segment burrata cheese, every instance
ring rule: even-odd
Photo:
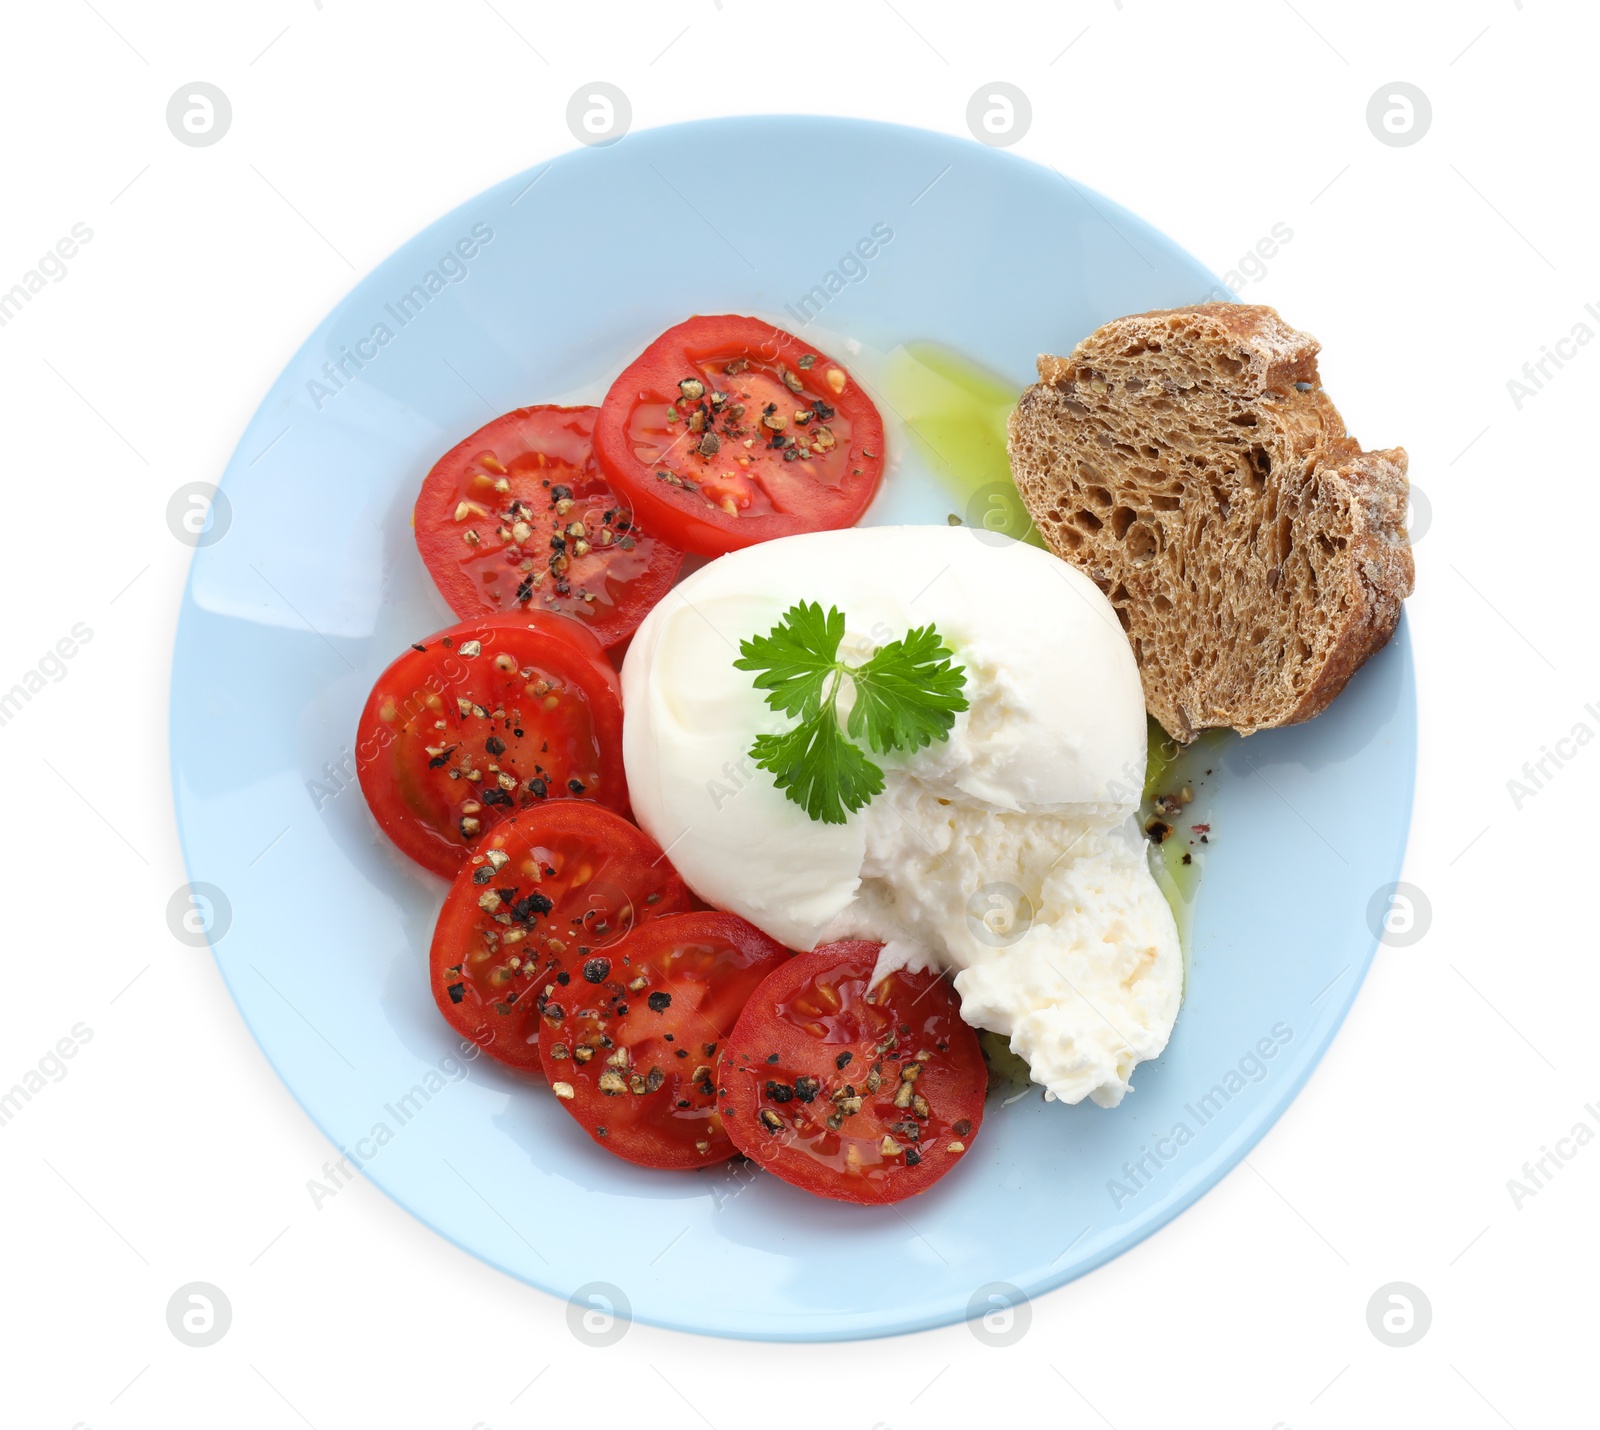
[[[794,536],[730,553],[694,572],[658,604],[636,633],[623,668],[625,762],[635,816],[697,894],[799,951],[844,936],[883,941],[880,966],[934,966],[951,972],[967,1022],[1007,1036],[1051,1097],[1114,1106],[1129,1089],[1133,1067],[1164,1049],[1181,1000],[1182,964],[1174,918],[1152,875],[1135,817],[1145,768],[1146,720],[1138,670],[1112,606],[1085,575],[1041,549],[965,528],[869,527]],[[741,641],[769,631],[801,600],[837,607],[846,616],[845,659],[862,661],[878,646],[932,621],[965,670],[968,710],[959,714],[948,739],[909,756],[871,757],[884,768],[886,790],[840,826],[811,821],[748,756],[754,736],[788,726],[734,664]]]

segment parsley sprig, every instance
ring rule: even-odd
[[[819,603],[799,602],[768,635],[742,640],[735,668],[757,672],[754,684],[771,708],[799,721],[785,732],[757,736],[749,752],[757,765],[773,774],[776,786],[814,820],[839,825],[884,789],[883,771],[861,748],[862,737],[874,753],[913,752],[948,736],[957,713],[969,707],[962,692],[966,675],[932,624],[910,630],[904,637],[881,646],[867,661],[853,666],[838,658],[846,619],[836,607],[824,614]],[[842,728],[837,711],[837,700],[848,678],[856,696]]]

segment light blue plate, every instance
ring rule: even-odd
[[[1406,836],[1415,751],[1414,679],[1405,629],[1314,723],[1231,743],[1220,776],[1215,845],[1200,898],[1187,999],[1166,1056],[1135,1074],[1136,1092],[1116,1111],[1045,1104],[1036,1094],[992,1113],[966,1164],[927,1194],[889,1210],[830,1204],[732,1166],[697,1174],[652,1174],[603,1155],[547,1094],[481,1059],[467,1067],[426,986],[425,955],[443,884],[408,865],[379,835],[349,774],[353,728],[371,681],[406,644],[450,622],[415,553],[408,517],[421,478],[435,457],[496,412],[602,386],[661,329],[693,312],[754,311],[780,320],[815,288],[828,300],[816,323],[885,351],[915,338],[945,342],[1022,387],[1039,351],[1062,352],[1112,316],[1203,299],[1214,278],[1139,219],[1040,166],[950,137],[858,121],[779,117],[700,122],[632,135],[610,148],[585,149],[501,184],[426,229],[365,278],[317,329],[268,394],[230,462],[213,526],[196,555],[177,635],[172,694],[172,757],[178,817],[191,880],[216,888],[215,954],[245,1019],[286,1084],[328,1136],[416,1217],[488,1262],[563,1298],[594,1283],[659,1325],[739,1337],[817,1340],[907,1332],[967,1317],[978,1290],[998,1281],[1034,1296],[1113,1258],[1193,1202],[1250,1149],[1303,1085],[1346,1013],[1375,949],[1368,900],[1397,876]],[[942,523],[952,502],[908,459],[877,511],[886,518]],[[893,229],[855,282],[839,262],[880,224]]]

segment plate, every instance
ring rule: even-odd
[[[1139,219],[1053,171],[968,141],[878,123],[775,116],[706,121],[633,134],[610,146],[582,149],[502,183],[428,227],[362,280],[317,328],[271,389],[232,457],[196,551],[176,638],[170,722],[175,801],[194,902],[241,1013],[283,1081],[351,1164],[427,1225],[484,1260],[552,1294],[667,1327],[746,1338],[820,1340],[893,1334],[949,1323],[1049,1289],[1102,1264],[1169,1221],[1238,1162],[1293,1099],[1339,1027],[1376,948],[1368,908],[1399,875],[1416,753],[1413,672],[1405,628],[1313,723],[1228,744],[1212,809],[1218,837],[1199,893],[1186,1000],[1167,1052],[1135,1074],[1135,1091],[1117,1111],[1046,1104],[1038,1091],[992,1113],[966,1164],[926,1194],[889,1209],[828,1203],[732,1164],[683,1176],[647,1172],[601,1154],[547,1094],[481,1058],[469,1061],[431,1003],[424,960],[444,884],[407,864],[377,832],[353,778],[352,733],[370,683],[404,645],[451,622],[416,556],[408,515],[433,458],[490,417],[519,404],[594,396],[657,332],[692,312],[756,312],[803,332],[825,329],[884,353],[909,340],[941,342],[1022,388],[1040,351],[1062,352],[1114,315],[1202,300],[1217,288],[1201,265]],[[872,519],[943,524],[952,501],[907,453]]]

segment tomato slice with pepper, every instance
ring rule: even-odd
[[[368,804],[385,833],[409,857],[434,872],[450,878],[487,832],[512,813],[544,802],[579,796],[623,813],[629,808],[621,744],[622,716],[619,679],[598,642],[577,624],[557,615],[534,613],[464,622],[415,644],[379,676],[362,711],[356,742],[357,773]]]
[[[874,986],[870,981],[881,944],[845,940],[796,957],[776,970],[752,995],[723,1048],[718,1075],[724,1129],[736,1147],[783,1180],[824,1197],[864,1204],[890,1203],[926,1190],[964,1158],[980,1128],[987,1082],[981,1049],[975,1031],[961,1019],[958,997],[949,983],[935,973],[895,971]]]
[[[715,1079],[720,1047],[752,992],[770,972],[790,957],[789,951],[742,918],[728,913],[698,912],[660,918],[636,928],[620,943],[570,964],[573,980],[546,1001],[540,1038],[541,1065],[559,1100],[597,1143],[628,1161],[654,1168],[685,1170],[730,1158],[736,1150],[722,1128]]]
[[[688,890],[656,845],[630,822],[587,801],[565,800],[530,809],[492,829],[452,883],[436,924],[430,955],[430,980],[436,1003],[451,1026],[505,1065],[531,1072],[540,1069],[538,1042],[541,1011],[564,999],[574,980],[569,970],[608,953],[636,928],[662,915],[683,912],[692,905]]]
[[[877,489],[883,468],[883,420],[865,391],[842,365],[783,330],[753,317],[697,316],[666,331],[616,379],[603,401],[594,431],[594,447],[603,470],[649,528],[687,551],[710,557],[776,537],[852,525],[862,515]]]
[[[629,504],[614,493],[595,460],[591,439],[598,408],[537,406],[510,411],[472,434],[438,460],[424,481],[412,517],[419,552],[438,588],[459,619],[527,610],[555,612],[583,623],[605,647],[625,640],[676,579],[684,553],[637,527]]]

